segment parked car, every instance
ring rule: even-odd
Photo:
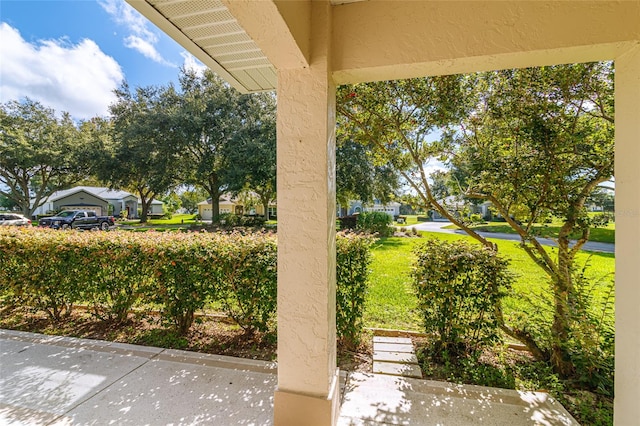
[[[43,218],[39,220],[39,226],[44,227],[48,227],[56,229],[95,229],[108,230],[110,227],[115,226],[115,220],[113,216],[97,216],[94,211],[78,210],[67,210],[60,212],[57,216]]]
[[[20,214],[10,213],[0,213],[0,226],[30,226],[32,223],[32,221]]]

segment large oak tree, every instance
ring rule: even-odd
[[[132,91],[124,84],[116,91],[117,101],[109,107],[112,117],[112,146],[105,148],[105,154],[100,161],[99,173],[102,180],[108,181],[111,187],[128,189],[137,194],[141,201],[141,209],[140,222],[146,222],[151,203],[156,198],[166,193],[179,183],[181,159],[179,149],[176,145],[176,133],[172,119],[175,106],[175,91],[172,86],[156,87],[139,87]]]
[[[0,194],[7,198],[19,206],[25,216],[30,217],[35,209],[53,192],[69,187],[83,176],[83,166],[80,161],[83,148],[81,134],[68,113],[62,113],[60,118],[56,116],[55,111],[25,97],[23,101],[11,101],[0,106]]]

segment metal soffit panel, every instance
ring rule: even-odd
[[[257,45],[245,32],[225,6],[218,0],[145,0],[159,15],[171,24],[190,41],[191,46],[186,46],[181,40],[175,39],[193,53],[193,44],[202,51],[195,55],[202,60],[202,53],[215,62],[205,61],[214,71],[220,73],[218,66],[229,75],[221,75],[226,79],[230,80],[229,76],[236,81],[229,81],[233,86],[245,92],[253,92],[269,90],[274,90],[277,86],[276,70]],[[161,26],[154,18],[147,13],[143,13],[156,24]],[[137,2],[129,1],[135,8]]]

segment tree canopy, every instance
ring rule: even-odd
[[[225,171],[225,177],[229,184],[229,191],[237,194],[244,190],[252,191],[257,195],[265,213],[265,219],[269,220],[269,205],[276,197],[276,104],[275,95],[268,93],[246,96],[241,99],[242,106],[241,110],[242,116],[241,126],[238,130],[233,145],[228,147],[228,155],[230,167]]]
[[[338,93],[338,108],[344,128],[352,138],[370,149],[377,162],[391,165],[406,181],[421,200],[424,208],[433,208],[487,247],[495,250],[496,246],[476,232],[462,216],[448,210],[437,198],[447,193],[474,200],[488,201],[520,236],[523,249],[549,277],[554,317],[545,342],[531,335],[526,329],[502,324],[505,331],[521,340],[540,358],[550,359],[558,372],[567,375],[572,371],[571,356],[566,345],[576,324],[572,311],[572,301],[577,298],[574,280],[576,275],[575,256],[589,238],[589,219],[584,204],[600,184],[613,177],[613,71],[611,63],[587,63],[500,71],[463,76],[432,77],[401,81],[370,83],[342,87]],[[546,250],[536,236],[534,224],[550,214],[564,221],[557,236],[558,248],[556,256]],[[450,167],[450,172],[430,180],[425,167],[432,160],[442,161]]]
[[[83,148],[81,133],[68,114],[63,112],[59,119],[54,110],[25,97],[23,101],[11,101],[0,106],[0,194],[7,198],[20,207],[26,217],[30,217],[35,209],[51,194],[72,184],[81,178],[84,172],[81,161]]]
[[[142,212],[140,218],[141,222],[146,222],[152,200],[164,194],[179,183],[181,159],[176,144],[176,133],[172,125],[171,114],[173,106],[172,102],[175,92],[172,86],[160,87],[138,87],[132,92],[125,83],[116,91],[117,101],[110,106],[113,144],[111,147],[105,147],[105,156],[99,169],[101,179],[108,181],[111,187],[127,188],[138,194],[141,201]]]
[[[230,187],[225,173],[231,166],[228,156],[230,146],[234,144],[242,121],[242,115],[238,108],[240,94],[209,70],[200,75],[191,70],[182,70],[180,77],[181,92],[177,98],[177,109],[173,119],[177,135],[176,143],[188,165],[185,169],[185,183],[198,185],[206,191],[211,199],[214,218],[219,216],[219,198]]]
[[[599,185],[613,177],[614,155],[613,100],[613,71],[611,63],[589,63],[502,71],[482,75],[478,83],[480,94],[474,113],[463,121],[459,131],[452,138],[455,147],[451,163],[467,177],[460,188],[465,196],[488,201],[520,236],[523,249],[549,275],[554,296],[554,319],[550,334],[551,344],[550,356],[554,365],[562,374],[569,374],[572,368],[566,345],[571,333],[571,301],[575,296],[575,256],[589,238],[591,222],[587,214],[586,202]],[[557,235],[558,251],[555,257],[545,249],[536,236],[534,224],[549,215],[562,219],[562,225]],[[526,340],[528,336],[523,332],[519,335]],[[529,347],[535,347],[534,342],[529,341]]]

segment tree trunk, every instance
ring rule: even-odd
[[[259,193],[258,191],[258,195],[262,204],[264,211],[264,216],[266,222],[270,219],[269,214],[269,202],[271,198],[271,193],[270,191],[266,191],[262,193]]]
[[[558,241],[558,271],[553,280],[554,313],[553,322],[551,328],[551,362],[556,372],[565,377],[569,376],[573,371],[573,366],[566,346],[570,336],[570,323],[571,319],[569,301],[573,288],[571,271],[573,262],[569,253],[569,237],[561,234]]]
[[[140,219],[140,223],[147,223],[148,219],[148,212],[151,201],[151,199],[147,200],[146,201],[143,197],[141,200],[142,202]]]
[[[145,190],[144,188],[137,191],[140,197],[141,203],[141,208],[140,223],[147,223],[148,219],[148,213],[151,203],[157,194],[150,190]]]
[[[220,213],[220,194],[219,190],[215,189],[209,191],[209,195],[211,199],[212,211],[212,222],[214,223],[219,219]]]
[[[212,222],[214,223],[218,221],[220,214],[220,195],[221,197],[220,185],[217,176],[214,172],[214,174],[210,175],[206,185],[203,185],[203,187],[208,193],[211,199],[212,211]]]

